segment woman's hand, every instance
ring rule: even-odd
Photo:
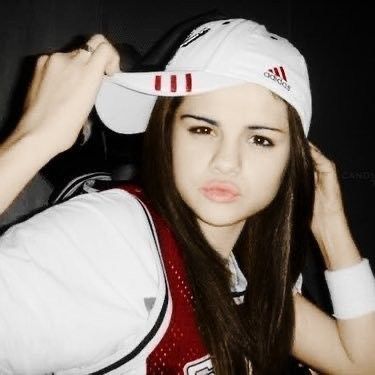
[[[71,147],[76,140],[93,106],[98,91],[105,74],[110,75],[119,71],[119,57],[117,53],[107,40],[101,35],[95,35],[87,42],[93,51],[89,52],[83,49],[76,50],[69,53],[56,53],[49,56],[41,56],[38,60],[33,79],[25,103],[24,113],[16,128],[12,133],[0,146],[0,214],[7,209],[14,199],[30,180],[51,158]]]
[[[94,104],[97,92],[105,74],[111,75],[119,71],[119,55],[104,36],[98,34],[93,36],[87,43],[94,52],[89,52],[83,49],[79,49],[68,53],[55,53],[49,56],[44,55],[38,59],[33,79],[25,103],[25,112],[15,131],[16,139],[26,135],[36,135],[41,142],[41,147],[48,147],[52,152],[57,154],[70,148],[76,140]]]
[[[321,251],[326,264],[328,268],[339,268],[352,263],[361,258],[358,252],[353,250],[355,247],[349,228],[347,220],[345,215],[340,187],[334,162],[325,157],[322,153],[316,146],[309,142],[312,156],[315,166],[314,178],[315,182],[315,198],[313,210],[313,216],[311,224],[311,229]]]
[[[317,228],[317,221],[330,217],[343,214],[344,212],[340,187],[337,176],[336,169],[334,162],[325,157],[319,149],[309,141],[311,152],[315,166],[314,176],[315,184],[315,191],[314,214],[313,227]]]
[[[319,149],[309,141],[310,148],[315,168],[314,174],[315,188],[315,197],[313,211],[313,216],[311,224],[311,229],[315,237],[321,248],[329,221],[334,220],[338,217],[345,217],[344,212],[340,187],[337,177],[336,168],[334,162],[325,157]]]

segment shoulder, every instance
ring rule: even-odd
[[[50,207],[21,223],[17,224],[10,228],[2,237],[2,241],[15,235],[28,235],[32,232],[42,235],[44,231],[44,239],[53,234],[61,233],[67,235],[75,235],[83,237],[88,234],[91,237],[99,233],[102,235],[107,230],[113,230],[116,228],[128,228],[129,234],[134,235],[144,232],[147,221],[142,207],[134,196],[120,189],[112,189],[102,192],[96,192],[80,195],[68,200]]]
[[[156,275],[155,264],[157,260],[157,252],[152,241],[152,235],[147,216],[142,206],[134,196],[120,189],[112,189],[107,191],[81,195],[49,208],[26,221],[10,228],[0,239],[0,254],[16,256],[20,259],[28,260],[39,266],[50,267],[55,270],[64,263],[68,268],[69,264],[79,265],[83,271],[94,266],[114,276],[120,264],[123,271],[130,263],[134,269],[138,269],[139,275],[145,274]],[[118,269],[119,274],[123,273]]]
[[[92,362],[108,356],[117,345],[130,348],[144,332],[149,313],[144,299],[160,295],[160,258],[144,209],[135,197],[118,188],[106,191],[82,195],[52,207],[9,229],[0,239],[0,300],[2,307],[0,314],[0,332],[15,346],[28,353],[23,361],[7,346],[0,345],[0,357],[5,358],[19,369],[42,369],[65,368]],[[43,343],[54,342],[53,347],[45,347]],[[80,327],[80,333],[77,337],[76,327]]]
[[[41,215],[49,217],[56,214],[66,215],[68,217],[81,217],[90,220],[90,218],[96,219],[105,215],[111,219],[112,221],[131,218],[132,216],[136,217],[140,216],[141,208],[136,197],[129,193],[121,189],[111,189],[99,192],[95,192],[79,195],[61,203],[55,205],[42,212]],[[30,219],[35,219],[37,215]]]

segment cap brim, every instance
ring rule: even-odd
[[[116,132],[124,134],[130,134],[139,133],[145,131],[155,103],[158,96],[180,96],[195,95],[233,85],[244,83],[244,81],[230,77],[216,75],[205,72],[196,72],[180,71],[176,72],[166,71],[160,72],[130,73],[118,73],[110,77],[106,77],[103,82],[97,96],[95,105],[97,113],[104,124],[110,129]]]
[[[132,134],[144,132],[146,128],[153,108],[157,97],[155,96],[137,92],[114,83],[108,79],[104,79],[96,99],[95,108],[102,122],[110,129],[115,132],[125,134]]]

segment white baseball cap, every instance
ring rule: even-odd
[[[110,77],[105,77],[97,96],[95,105],[98,115],[107,127],[118,133],[130,134],[143,132],[147,127],[153,107],[158,96],[182,96],[199,94],[222,88],[250,82],[264,86],[291,104],[297,111],[301,119],[305,135],[307,136],[311,119],[311,94],[306,63],[304,58],[296,48],[286,39],[268,32],[264,26],[249,20],[236,18],[209,22],[201,25],[190,33],[167,65],[164,71],[142,72],[125,72],[117,73]]]

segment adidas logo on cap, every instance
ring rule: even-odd
[[[290,91],[290,86],[287,82],[287,77],[284,68],[281,66],[277,67],[275,67],[271,68],[264,72],[264,76],[276,82],[287,90]]]

